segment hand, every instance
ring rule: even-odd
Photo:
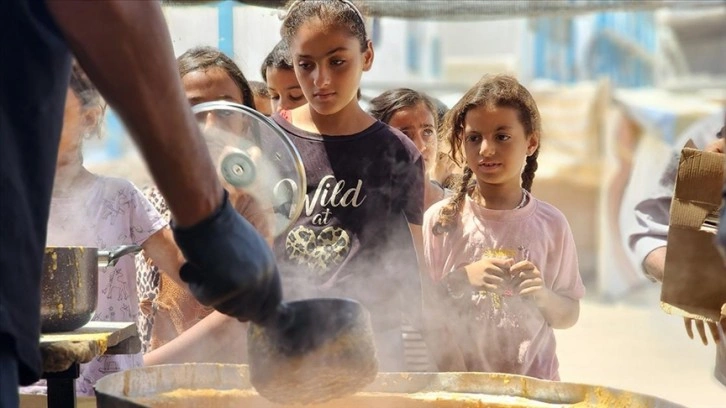
[[[708,144],[703,150],[707,152],[722,153],[722,154],[726,153],[726,139],[722,138],[720,138]]]
[[[704,345],[708,345],[708,340],[707,336],[705,332],[704,321],[690,318],[684,317],[684,322],[687,333],[690,339],[694,339],[692,324],[695,320],[695,325],[698,331],[700,337]],[[706,324],[709,328],[710,333],[714,343],[718,344],[721,339],[718,324],[711,322],[706,322]],[[722,331],[723,329],[723,325],[722,323]]]
[[[187,261],[180,270],[180,278],[189,284],[189,288],[198,301],[204,305],[213,307],[220,312],[234,317],[241,321],[263,322],[272,316],[281,300],[281,288],[280,279],[270,247],[250,223],[237,213],[229,201],[226,190],[222,206],[208,218],[191,227],[183,228],[172,225],[175,239]]]
[[[516,263],[511,267],[510,272],[514,280],[514,293],[523,296],[532,296],[539,301],[546,290],[540,270],[530,261],[526,260]]]
[[[465,268],[469,282],[473,286],[483,288],[487,291],[502,294],[507,288],[511,279],[509,269],[514,261],[510,259],[490,258],[482,258],[481,260],[468,265]]]
[[[228,190],[230,201],[235,210],[251,223],[253,227],[257,230],[268,243],[271,247],[274,239],[274,233],[272,229],[274,222],[272,210],[265,209],[252,195],[242,190],[234,189],[236,190]]]

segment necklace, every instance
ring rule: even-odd
[[[529,193],[522,187],[522,198],[518,205],[511,210],[516,210],[520,209],[524,207],[528,201]],[[475,202],[479,205],[484,206],[482,202],[482,196],[479,190],[478,186],[476,186],[473,192],[473,198]]]
[[[522,189],[522,199],[518,205],[513,209],[515,210],[523,208],[526,205],[528,197],[528,192],[524,189]]]

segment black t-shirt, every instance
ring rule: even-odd
[[[13,345],[19,361],[19,377],[22,385],[30,384],[39,378],[41,369],[39,348],[40,322],[40,277],[45,243],[47,222],[59,140],[70,71],[70,55],[64,40],[48,13],[43,0],[12,0],[3,4],[0,14],[0,54],[2,58],[0,65],[0,194],[0,338],[0,345]]]
[[[346,297],[360,301],[371,311],[374,327],[401,327],[401,313],[412,312],[420,302],[421,290],[416,254],[408,223],[421,225],[423,213],[424,178],[422,157],[412,142],[400,132],[379,121],[360,133],[348,136],[323,136],[306,132],[294,127],[278,114],[272,118],[285,130],[301,155],[306,173],[307,189],[306,199],[301,216],[290,230],[276,239],[275,249],[286,299],[294,299],[324,296]]]

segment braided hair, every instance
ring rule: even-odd
[[[513,77],[506,75],[487,75],[478,81],[445,116],[441,129],[443,138],[449,143],[451,160],[460,165],[465,164],[462,148],[465,117],[469,110],[480,107],[505,107],[515,109],[518,113],[518,118],[523,127],[528,138],[541,135],[541,118],[534,99],[528,90]],[[472,179],[473,171],[466,165],[462,179],[455,188],[456,193],[441,210],[437,221],[433,228],[433,233],[437,235],[454,230],[456,228],[465,197],[471,190],[473,186]],[[537,160],[540,148],[539,147],[528,157],[522,174],[522,187],[530,193],[538,165]]]

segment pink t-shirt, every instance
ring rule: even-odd
[[[434,282],[438,282],[451,271],[486,257],[514,258],[517,262],[528,258],[541,271],[546,287],[561,295],[574,299],[583,298],[585,291],[579,272],[575,243],[566,219],[560,211],[551,205],[532,197],[523,208],[514,210],[490,210],[479,206],[467,195],[457,227],[453,232],[434,235],[431,230],[439,217],[440,210],[449,200],[444,200],[435,204],[425,213],[423,225],[424,252],[427,267]],[[477,290],[472,287],[461,299],[427,299],[429,305],[427,318],[443,322],[443,328],[448,332],[448,346],[458,349],[466,362],[464,367],[447,367],[451,370],[510,373],[552,380],[559,380],[554,332],[532,300],[517,296],[502,296]]]
[[[167,225],[165,221],[139,190],[129,181],[116,178],[96,176],[75,187],[72,195],[60,197],[54,196],[52,200],[48,225],[47,246],[85,246],[108,249],[114,246],[132,244],[140,245],[152,235]],[[104,321],[136,322],[139,313],[134,256],[130,255],[121,258],[115,266],[99,269],[98,292],[98,304],[93,320]],[[101,356],[81,366],[81,374],[76,383],[78,395],[93,395],[93,384],[105,375],[143,365],[142,354],[116,355]]]

